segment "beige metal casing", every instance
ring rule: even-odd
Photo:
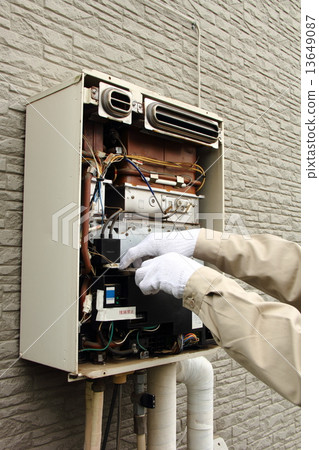
[[[80,218],[82,138],[83,105],[85,92],[84,84],[86,77],[97,82],[104,82],[131,90],[133,102],[142,104],[145,96],[190,109],[200,114],[205,114],[219,122],[221,129],[223,125],[221,118],[211,113],[175,100],[169,99],[150,91],[96,71],[84,70],[81,74],[68,81],[31,98],[27,107],[24,203],[22,269],[21,324],[20,354],[23,358],[76,374],[81,373],[78,363],[78,318]],[[216,149],[209,148],[204,152],[205,166],[209,167],[205,187],[200,193],[205,195],[205,199],[200,200],[200,212],[223,214],[223,134],[221,133]],[[188,352],[178,356],[188,358],[198,356],[196,352]],[[216,229],[223,229],[223,220],[216,223]],[[157,366],[156,357],[150,363]]]

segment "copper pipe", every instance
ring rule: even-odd
[[[90,340],[85,340],[83,343],[83,348],[90,348],[99,349],[103,349],[103,347],[98,342],[88,341]]]
[[[92,267],[88,248],[89,232],[89,222],[90,216],[89,218],[90,206],[90,194],[91,182],[93,175],[89,172],[87,170],[84,176],[82,201],[84,209],[82,213],[83,220],[82,225],[81,250],[82,257],[84,265],[84,269],[83,273],[86,274],[91,273]]]

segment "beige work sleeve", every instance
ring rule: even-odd
[[[195,248],[194,257],[213,264],[220,270],[242,280],[281,301],[289,303],[296,307],[300,310],[300,246],[275,236],[265,234],[253,235],[248,239],[241,235],[226,235],[216,231],[205,229],[201,229]]]
[[[234,359],[257,377],[284,397],[295,404],[300,404],[300,313],[295,307],[277,302],[265,302],[257,293],[247,292],[233,280],[208,267],[201,267],[189,279],[184,292],[183,303],[185,307],[195,312],[211,331],[217,343]]]

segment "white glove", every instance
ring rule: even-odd
[[[167,253],[165,254],[143,262],[141,268],[137,269],[135,276],[136,283],[145,295],[154,294],[158,293],[161,290],[177,298],[182,298],[187,283],[191,275],[197,270],[203,266],[192,259],[186,257],[177,253]]]
[[[142,241],[134,247],[130,248],[121,260],[119,267],[122,271],[124,269],[134,262],[134,267],[140,267],[143,259],[165,254],[169,252],[174,252],[189,257],[193,256],[200,229],[197,228],[188,230],[167,232],[156,232],[149,235]]]

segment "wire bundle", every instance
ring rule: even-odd
[[[193,333],[189,333],[184,336],[183,337],[183,346],[185,347],[193,345],[198,343],[199,342],[199,338]]]
[[[166,167],[186,170],[196,172],[200,174],[201,184],[197,191],[201,189],[204,184],[205,180],[205,172],[203,168],[199,164],[195,163],[177,162],[168,161],[164,161],[139,155],[130,155],[130,159],[134,161],[139,161],[144,162],[148,164],[157,165]]]
[[[109,167],[113,164],[125,160],[135,167],[135,168],[140,174],[144,182],[150,187],[143,173],[143,169],[142,169],[136,165],[143,163],[154,165],[158,165],[158,166],[192,171],[198,174],[201,181],[198,191],[202,188],[205,182],[205,178],[206,174],[204,169],[199,164],[195,163],[164,161],[141,155],[130,155],[129,159],[127,156],[128,153],[126,148],[122,141],[118,137],[118,139],[124,150],[124,154],[109,153],[103,161],[98,157],[96,155],[87,138],[84,135],[83,137],[92,155],[92,158],[84,158],[90,165],[92,161],[97,171],[98,177],[104,178]],[[192,186],[192,181],[190,181],[188,185]],[[164,175],[171,175],[169,174],[161,173]],[[145,170],[149,173],[151,171]]]

